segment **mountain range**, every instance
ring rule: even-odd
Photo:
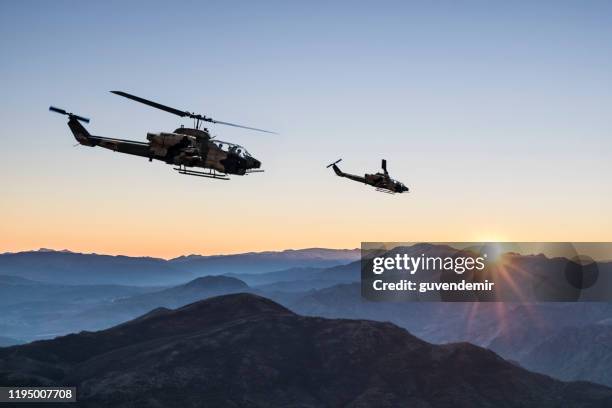
[[[564,382],[531,372],[504,360],[491,351],[465,343],[433,345],[415,337],[403,329],[390,323],[361,320],[328,319],[301,316],[268,299],[250,294],[234,294],[203,300],[175,310],[159,308],[129,322],[98,332],[83,332],[54,339],[0,349],[0,383],[18,386],[47,386],[71,384],[78,388],[78,401],[85,407],[111,407],[155,406],[174,407],[228,406],[270,407],[275,406],[327,407],[332,406],[363,407],[367,406],[388,407],[406,406],[439,408],[446,407],[603,407],[612,405],[612,389],[585,382]]]
[[[368,302],[361,297],[359,260],[324,268],[307,263],[307,259],[328,259],[335,251],[306,250],[277,254],[280,259],[296,258],[307,265],[250,274],[247,267],[239,273],[228,273],[224,276],[193,277],[192,272],[184,271],[180,283],[151,286],[139,286],[102,283],[88,284],[87,272],[81,277],[85,283],[77,285],[40,282],[27,277],[0,275],[0,333],[9,339],[0,339],[0,346],[43,338],[49,338],[83,330],[98,330],[110,327],[160,307],[175,308],[212,296],[240,292],[248,292],[267,297],[300,314],[317,317],[363,319],[392,322],[426,341],[439,344],[467,341],[494,351],[503,357],[532,370],[567,380],[587,380],[612,386],[612,360],[607,341],[612,321],[612,304],[603,302],[492,303]],[[535,268],[546,269],[550,259],[543,256],[531,256],[524,259],[515,258],[516,262],[529,262]],[[422,245],[412,248],[416,253],[430,250],[443,255],[448,248]],[[195,261],[205,263],[199,255],[182,258],[180,262]],[[341,250],[335,259],[338,263],[347,253]],[[98,254],[91,257],[93,265],[99,261]],[[215,259],[216,268],[222,269],[221,260]],[[264,258],[274,258],[275,254],[265,253]],[[146,272],[133,273],[145,279]],[[252,253],[247,258],[256,263]],[[131,257],[128,262],[139,263]],[[267,260],[263,265],[271,265]]]
[[[160,258],[117,256],[75,253],[68,251],[43,250],[0,254],[0,275],[12,276],[44,282],[59,284],[113,284],[150,286],[155,285],[176,285],[201,276],[227,274],[249,274],[270,272],[293,268],[307,267],[326,268],[351,262],[359,259],[360,253],[359,249],[345,250],[312,248],[308,249],[209,256],[193,255],[167,260]]]
[[[121,298],[109,303],[103,303],[90,308],[83,309],[71,316],[63,319],[63,324],[69,324],[73,327],[82,327],[99,328],[108,327],[130,319],[159,307],[172,308],[180,307],[193,302],[215,296],[233,293],[243,292],[252,290],[242,281],[233,277],[219,276],[205,276],[180,285],[169,288]]]

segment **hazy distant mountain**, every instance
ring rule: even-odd
[[[158,308],[160,306],[172,308],[196,301],[208,297],[248,290],[248,285],[244,282],[236,278],[224,276],[205,276],[193,280],[187,283],[159,291],[144,294],[118,300],[116,304],[120,305],[127,304],[148,304]]]
[[[7,276],[0,276],[0,306],[2,307],[26,303],[31,304],[35,302],[47,302],[78,303],[82,305],[91,304],[102,301],[107,301],[127,296],[141,294],[155,289],[136,286],[111,285],[107,284],[101,285],[77,285],[55,284],[34,281],[17,277]],[[5,312],[9,309],[4,309]]]
[[[172,267],[166,260],[154,258],[117,256],[50,251],[36,251],[30,252],[0,254],[0,274],[15,276],[51,283],[76,285],[81,284],[103,284],[144,285],[159,285],[174,284],[188,280],[192,276],[188,273]]]
[[[349,263],[360,258],[360,249],[345,250],[312,248],[297,250],[288,250],[277,252],[263,252],[228,255],[203,256],[193,255],[173,259],[169,262],[175,267],[188,271],[197,276],[225,274],[253,274],[284,270],[294,268],[324,268]]]
[[[80,326],[90,328],[105,328],[133,318],[153,309],[161,307],[170,308],[180,307],[196,301],[219,295],[250,291],[248,285],[239,279],[223,276],[206,276],[191,281],[187,283],[166,289],[118,299],[113,302],[86,309],[66,320],[73,327]]]
[[[159,291],[161,287],[150,287],[111,285],[71,285],[43,283],[16,277],[0,276],[0,333],[5,336],[20,339],[29,340],[42,337],[46,338],[76,330],[93,327],[81,321],[78,325],[71,325],[71,317],[76,314],[100,304],[106,304],[121,298],[145,293],[149,291]]]
[[[582,379],[612,386],[612,325],[604,324],[593,324],[588,326],[578,327],[569,327],[546,339],[522,359],[522,364],[527,367],[536,371],[547,373],[561,379],[569,380]]]
[[[28,279],[22,278],[16,276],[0,275],[0,285],[37,285],[41,283],[39,282]]]
[[[234,406],[264,407],[277,406],[325,407],[329,406],[426,407],[603,407],[612,405],[612,389],[587,383],[564,383],[526,370],[505,361],[490,351],[464,343],[435,346],[418,339],[393,324],[359,320],[332,320],[299,316],[268,299],[246,294],[236,294],[201,301],[176,310],[158,309],[137,319],[101,332],[77,334],[0,350],[0,383],[16,385],[76,385],[80,401],[90,407],[164,406],[169,407]]]
[[[0,336],[0,347],[6,347],[15,345],[23,343],[23,341],[8,337],[2,336]]]
[[[228,274],[242,280],[252,286],[262,290],[273,290],[297,292],[298,291],[307,291],[311,289],[319,289],[336,285],[342,283],[358,282],[360,278],[360,261],[326,268],[316,268],[310,267],[292,268],[279,271],[256,274]]]
[[[299,267],[329,267],[351,262],[359,258],[359,250],[316,249],[310,249],[209,256],[192,255],[168,260],[146,257],[111,256],[107,255],[73,253],[68,251],[57,251],[47,250],[0,254],[0,274],[51,283],[66,284],[104,284],[141,285],[149,286],[156,285],[174,285],[186,282],[199,276],[229,274],[259,273]]]
[[[337,284],[337,282],[329,280],[321,280],[312,279],[308,280],[287,281],[258,285],[254,287],[257,291],[265,293],[271,292],[302,293],[306,291],[326,288]]]
[[[612,303],[590,302],[566,303],[550,303],[518,305],[507,309],[502,318],[498,318],[497,324],[492,318],[487,327],[483,327],[479,330],[496,331],[496,336],[486,345],[504,356],[508,356],[524,364],[528,362],[528,355],[533,355],[532,351],[552,337],[559,335],[562,331],[568,328],[574,328],[578,330],[608,318],[612,317]],[[565,355],[561,354],[557,357],[565,359]]]
[[[291,282],[314,279],[316,273],[321,271],[325,268],[301,267],[296,267],[277,271],[254,274],[250,273],[233,274],[229,273],[224,275],[235,277],[242,280],[251,286],[273,284],[283,282]]]
[[[0,284],[0,305],[2,309],[0,316],[0,332],[10,336],[28,340],[53,337],[74,331],[103,329],[130,319],[157,307],[176,307],[213,296],[249,290],[248,286],[238,279],[221,276],[206,276],[187,283],[166,289],[151,287],[132,287],[113,285],[82,285],[78,286],[54,285],[33,282],[27,285],[15,284]]]
[[[207,256],[194,254],[175,258],[171,261],[185,261],[220,258],[220,257],[233,258],[256,256],[260,258],[295,260],[304,260],[309,259],[313,260],[344,261],[351,261],[360,258],[360,249],[338,249],[316,248],[308,248],[304,249],[290,249],[279,251],[272,251],[252,252],[237,254]]]
[[[220,295],[247,291],[249,288],[247,284],[240,280],[235,278],[223,276],[208,276],[197,278],[187,283],[166,289],[120,299],[114,302],[110,305],[101,307],[88,313],[99,311],[104,309],[110,312],[119,312],[131,314],[131,318],[154,308],[161,307],[175,308],[200,300],[210,297]]]

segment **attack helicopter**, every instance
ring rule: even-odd
[[[390,194],[409,192],[409,189],[404,184],[391,178],[387,170],[386,160],[382,158],[382,168],[385,173],[365,174],[363,177],[342,172],[337,165],[343,159],[340,159],[328,165],[327,168],[332,167],[334,171],[339,177],[343,177],[362,183],[376,187],[377,192],[378,191]]]
[[[253,157],[245,148],[239,145],[215,139],[202,124],[206,122],[231,126],[261,132],[277,134],[274,132],[216,120],[203,115],[177,109],[120,91],[111,91],[112,93],[147,105],[181,117],[187,117],[194,120],[194,128],[181,127],[171,132],[147,133],[147,142],[111,138],[91,135],[80,122],[89,123],[88,119],[59,108],[51,106],[48,110],[68,116],[68,125],[77,141],[82,145],[89,146],[98,146],[118,152],[144,157],[150,161],[157,160],[163,161],[168,164],[175,165],[174,170],[181,174],[224,180],[229,180],[229,175],[245,175],[257,172],[264,172],[260,168],[262,163]],[[206,169],[203,171],[191,169],[194,167]]]

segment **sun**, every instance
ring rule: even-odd
[[[502,257],[505,252],[503,246],[500,244],[493,242],[494,243],[489,243],[484,246],[483,250],[483,254],[487,259],[488,262],[497,263]]]

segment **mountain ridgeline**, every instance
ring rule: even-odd
[[[325,268],[356,261],[360,255],[359,250],[342,250],[313,248],[309,249],[208,256],[195,255],[185,256],[169,260],[157,258],[100,255],[46,250],[0,254],[0,275],[10,276],[57,284],[113,284],[146,286],[157,285],[174,285],[186,282],[199,276],[229,274],[250,274],[277,271],[292,268],[308,267]]]
[[[612,389],[588,383],[565,383],[540,374],[535,374],[506,361],[490,351],[465,343],[433,345],[419,339],[393,324],[361,320],[339,320],[300,316],[273,301],[251,294],[234,294],[203,300],[175,310],[161,308],[121,325],[99,332],[85,332],[0,350],[0,383],[24,386],[73,384],[78,388],[78,400],[87,407],[122,407],[145,406],[183,407],[220,406],[301,406],[318,407],[339,406],[508,407],[603,407],[612,405]]]

